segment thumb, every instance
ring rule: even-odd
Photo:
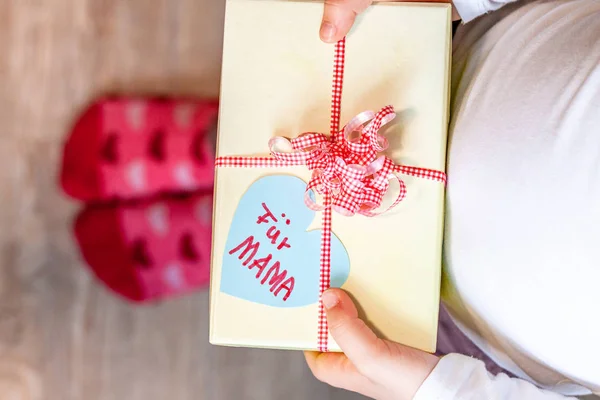
[[[398,393],[407,393],[406,398],[412,398],[418,389],[437,364],[438,358],[431,354],[392,342],[380,339],[358,316],[358,312],[350,297],[341,289],[331,289],[323,293],[322,298],[323,304],[326,309],[330,333],[347,357],[362,375],[389,388],[393,388]]]
[[[323,41],[329,43],[334,43],[340,40],[348,34],[358,14],[364,11],[372,2],[372,0],[325,0],[324,12],[320,32],[320,36]]]
[[[368,376],[373,373],[374,363],[381,362],[382,357],[386,357],[384,343],[376,335],[358,316],[358,312],[356,307],[349,296],[343,290],[337,289],[331,289],[323,293],[322,298],[323,304],[327,312],[327,317],[330,333],[336,342],[348,358],[362,374]]]

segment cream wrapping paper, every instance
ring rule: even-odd
[[[296,137],[304,132],[329,132],[329,125],[334,46],[319,41],[318,32],[323,7],[322,2],[271,0],[227,0],[217,156],[268,156],[268,141],[274,136]],[[397,116],[393,125],[381,132],[391,141],[387,153],[396,163],[444,171],[448,119],[451,28],[451,8],[449,4],[377,3],[358,19],[347,39],[341,118],[342,125],[364,110],[377,111],[386,104],[394,106]],[[407,197],[390,212],[374,218],[333,216],[332,231],[341,242],[349,257],[350,273],[342,287],[356,300],[362,316],[382,337],[427,351],[435,351],[440,286],[444,199],[444,186],[437,182],[401,175],[408,188]],[[216,174],[211,285],[210,342],[217,345],[306,350],[317,350],[318,303],[295,307],[277,307],[222,292],[224,280],[235,280],[229,286],[273,293],[240,261],[240,272],[223,274],[224,255],[233,249],[226,244],[231,231],[245,228],[233,220],[240,200],[253,184],[264,176],[289,174],[308,182],[312,173],[304,166],[278,168],[218,168]],[[307,231],[321,228],[321,217],[317,212]],[[329,350],[339,351],[339,347],[329,338]],[[319,270],[318,260],[305,268]],[[298,281],[294,290],[303,291]]]

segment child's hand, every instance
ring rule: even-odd
[[[323,302],[326,307],[330,333],[345,353],[306,353],[306,359],[311,370],[318,379],[333,386],[356,392],[378,400],[411,400],[419,388],[437,364],[439,358],[430,354],[378,338],[358,316],[357,309],[348,295],[340,289],[331,289],[323,294]]]
[[[320,30],[320,36],[323,41],[329,43],[334,43],[340,40],[348,34],[358,14],[362,13],[372,4],[373,0],[325,0],[323,19]],[[438,2],[444,0],[403,0],[406,1]],[[453,15],[453,19],[456,20],[460,19],[454,8]]]
[[[325,0],[323,19],[320,30],[320,36],[322,40],[328,43],[333,43],[342,39],[350,30],[355,20],[356,16],[366,10],[371,4],[373,0]]]

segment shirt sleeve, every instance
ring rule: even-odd
[[[453,0],[454,5],[463,22],[468,22],[486,13],[497,10],[507,4],[518,0]]]
[[[487,371],[483,362],[466,356],[455,354],[451,354],[442,358],[436,367],[420,388],[413,400],[472,400],[487,399],[510,400],[524,399],[531,400],[577,400],[572,397],[565,397],[561,395],[540,389],[526,381],[508,377],[505,373],[494,376]]]

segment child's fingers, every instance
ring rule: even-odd
[[[372,0],[325,0],[323,19],[321,26],[320,35],[322,40],[328,43],[333,43],[338,41],[348,34],[354,22],[357,15],[365,10],[372,2]]]
[[[438,361],[436,356],[400,344],[379,339],[376,335],[358,316],[358,312],[353,302],[345,291],[338,289],[330,289],[323,294],[322,300],[326,309],[330,333],[357,371],[377,387],[394,388],[397,393],[407,393],[414,395],[422,383],[435,367]]]
[[[317,379],[332,386],[362,394],[371,398],[378,398],[380,388],[368,379],[359,373],[347,357],[341,353],[328,353],[306,352],[305,357],[310,370]]]
[[[356,366],[357,370],[368,377],[370,377],[377,373],[378,368],[387,362],[388,354],[385,353],[386,348],[383,343],[375,334],[358,316],[358,312],[350,297],[343,290],[337,289],[330,289],[323,294],[323,303],[327,311],[327,316],[330,333],[336,342],[352,363]]]

